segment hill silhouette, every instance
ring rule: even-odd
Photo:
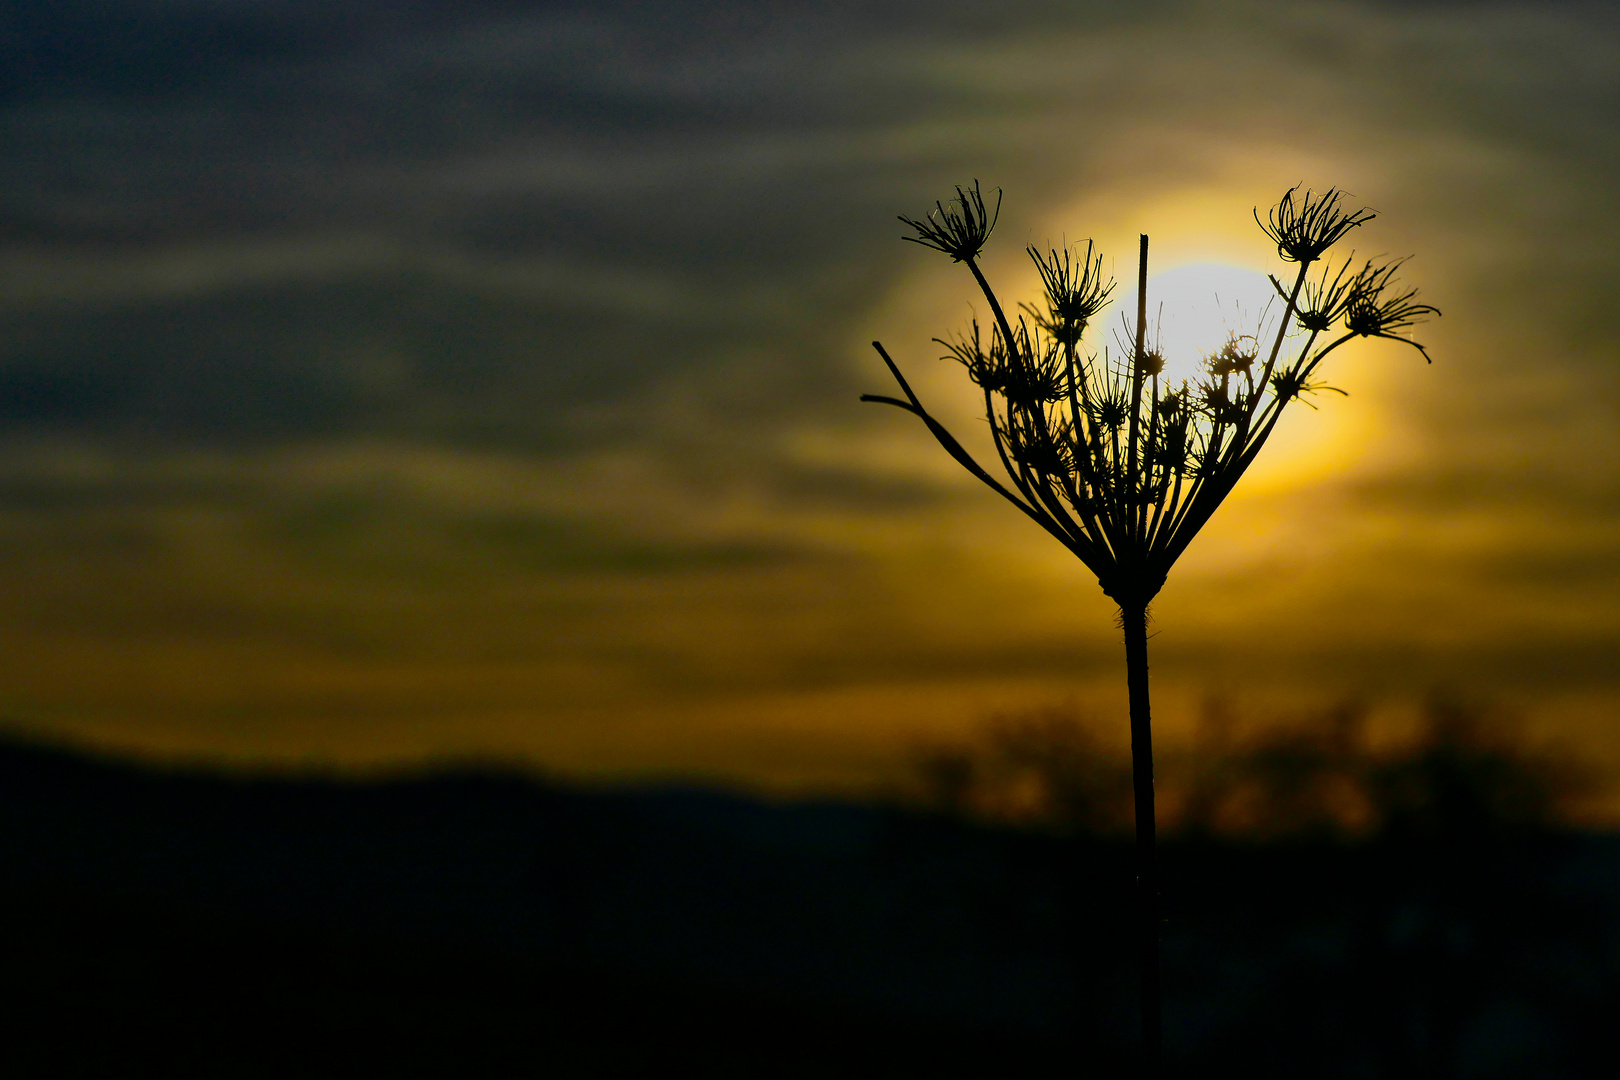
[[[1081,1055],[1096,1076],[1129,1075],[1135,1024],[1128,929],[1129,849],[1108,835],[1000,826],[884,805],[772,804],[718,792],[674,788],[589,792],[488,770],[379,781],[226,778],[198,772],[160,771],[15,742],[0,746],[0,901],[4,906],[4,1066],[12,1076],[161,1069],[172,1075],[336,1074],[618,1076],[699,1070],[715,1076],[981,1076],[1054,1074]],[[1606,1076],[1620,991],[1620,839],[1546,827],[1456,829],[1442,816],[1405,816],[1424,823],[1353,841],[1311,834],[1268,845],[1197,833],[1166,847],[1167,1062],[1176,1074],[1270,1076]]]

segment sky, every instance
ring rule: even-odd
[[[1295,408],[1258,464],[1174,569],[1153,610],[1153,686],[1165,744],[1195,739],[1201,703],[1221,698],[1253,716],[1302,715],[1352,697],[1393,718],[1436,692],[1488,703],[1522,729],[1620,772],[1620,369],[1613,323],[1620,286],[1620,18],[1611,5],[1563,3],[524,3],[517,0],[17,0],[0,15],[0,715],[15,733],[156,758],[252,769],[389,770],[451,759],[505,761],[584,780],[698,779],[785,793],[871,791],[896,783],[922,745],[963,737],[994,716],[1059,705],[1124,738],[1123,656],[1113,610],[1082,566],[950,462],[910,416],[857,401],[893,389],[869,342],[881,338],[936,413],[978,446],[972,388],[933,342],[975,316],[973,281],[949,260],[902,241],[901,223],[975,178],[1005,200],[983,264],[1005,300],[1036,299],[1026,244],[1095,242],[1126,297],[1144,232],[1167,329],[1208,290],[1206,334],[1252,316],[1255,285],[1283,266],[1253,220],[1293,184],[1344,189],[1379,215],[1343,245],[1362,256],[1413,256],[1402,272],[1444,316],[1417,329],[1434,362],[1394,342],[1337,352],[1315,409]],[[1200,329],[1191,319],[1170,351],[1194,363]]]

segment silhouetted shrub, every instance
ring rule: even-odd
[[[1489,711],[1437,698],[1427,703],[1415,738],[1393,748],[1376,749],[1367,738],[1365,708],[1352,702],[1244,742],[1220,734],[1188,751],[1164,754],[1157,781],[1166,831],[1179,837],[1254,842],[1449,840],[1545,832],[1565,822],[1571,800],[1591,790],[1591,779],[1570,761],[1530,749]],[[930,750],[918,759],[924,804],[958,816],[1072,834],[1124,838],[1131,826],[1131,772],[1127,755],[1103,746],[1073,710],[1053,708],[992,721],[974,744]]]

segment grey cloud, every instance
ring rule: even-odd
[[[663,687],[723,694],[1014,674],[1052,682],[1117,671],[1117,646],[1092,583],[1025,560],[1030,531],[983,491],[896,455],[885,473],[866,461],[924,434],[853,399],[887,387],[863,345],[930,264],[895,222],[973,176],[1008,192],[993,259],[1013,261],[1056,209],[1093,196],[1108,213],[1227,183],[1346,183],[1384,213],[1367,243],[1420,254],[1411,274],[1440,307],[1433,368],[1407,355],[1388,412],[1422,450],[1309,527],[1390,529],[1313,577],[1283,563],[1191,580],[1214,611],[1249,588],[1264,633],[1164,629],[1159,677],[1223,686],[1231,679],[1353,685],[1612,687],[1616,641],[1602,612],[1615,584],[1602,554],[1617,515],[1609,316],[1616,285],[1614,14],[1579,4],[1423,4],[522,3],[512,0],[20,0],[0,10],[0,518],[14,711],[71,719],[75,707],[129,722],[127,744],[188,708],[223,732],[242,714],[405,716],[410,741],[498,700],[520,704],[526,731],[543,731],[558,709]],[[927,336],[948,326],[912,327],[905,363],[923,368]]]
[[[1549,69],[1546,44],[1568,38],[1568,15],[1535,22],[1534,50],[1495,82],[1461,63],[1483,41],[1506,64],[1518,39],[1496,22],[1449,47],[1445,10],[1331,7],[1286,16],[1261,4],[1221,18],[1195,10],[1027,4],[998,8],[993,18],[971,5],[368,3],[283,3],[28,4],[15,9],[13,84],[0,104],[0,269],[18,286],[0,293],[0,418],[7,428],[174,442],[367,434],[545,450],[564,439],[615,440],[623,430],[579,428],[579,409],[645,399],[676,375],[718,378],[742,356],[756,371],[747,405],[712,417],[717,427],[824,413],[854,392],[840,354],[909,265],[894,219],[974,174],[1012,191],[1007,229],[1089,179],[1112,184],[1127,165],[1151,185],[1215,166],[1162,150],[1116,162],[1109,154],[1131,133],[1199,127],[1237,139],[1256,121],[1308,144],[1334,125],[1377,127],[1356,110],[1398,107],[1394,122],[1421,130],[1463,117],[1493,138],[1525,140],[1537,126],[1535,108],[1498,109],[1526,84],[1607,154],[1615,141],[1590,110],[1606,82]],[[1302,96],[1294,106],[1277,101],[1280,80]]]

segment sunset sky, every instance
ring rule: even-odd
[[[1268,716],[1357,696],[1394,715],[1435,690],[1490,702],[1620,773],[1620,63],[1620,16],[1612,5],[1563,3],[531,4],[515,0],[26,0],[0,19],[0,716],[15,733],[234,767],[386,768],[443,759],[517,760],[572,778],[696,777],[780,791],[849,791],[892,783],[920,742],[959,737],[995,714],[1067,702],[1123,738],[1123,657],[1111,606],[1079,563],[951,463],[910,416],[857,401],[893,389],[869,342],[881,338],[929,404],[972,442],[983,429],[968,382],[932,342],[974,315],[972,281],[959,265],[901,240],[901,223],[975,177],[1006,198],[984,265],[1007,299],[1036,298],[1025,244],[1094,239],[1124,291],[1134,283],[1137,234],[1152,236],[1151,303],[1191,304],[1218,285],[1229,321],[1251,310],[1244,292],[1283,265],[1252,219],[1292,184],[1344,188],[1379,214],[1343,248],[1412,258],[1403,272],[1444,315],[1417,331],[1435,361],[1389,342],[1335,353],[1317,411],[1297,407],[1254,471],[1193,545],[1154,606],[1154,689],[1167,745],[1188,736],[1200,702],[1216,695]],[[1171,361],[1220,344],[1219,316],[1178,332]]]

